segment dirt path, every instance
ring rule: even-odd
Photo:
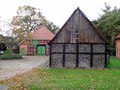
[[[24,56],[23,59],[15,60],[0,60],[0,80],[4,80],[15,76],[15,75],[23,73],[28,71],[32,69],[33,68],[38,67],[43,68],[47,68],[48,66],[49,61],[49,57],[47,56]]]

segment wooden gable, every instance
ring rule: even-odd
[[[91,23],[81,10],[78,8],[77,8],[70,17],[60,30],[50,43],[106,43],[106,41],[103,36],[99,33],[95,26]]]

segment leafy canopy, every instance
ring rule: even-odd
[[[13,26],[13,33],[18,39],[20,41],[27,38],[31,38],[31,37],[30,33],[35,30],[41,25],[46,25],[48,28],[49,29],[53,32],[54,32],[59,29],[59,27],[55,25],[51,22],[50,22],[41,14],[40,10],[34,7],[29,6],[25,5],[26,6],[20,7],[18,8],[17,12],[17,16],[14,16],[11,23]]]
[[[5,47],[12,48],[14,46],[12,45],[17,45],[18,43],[16,39],[16,38],[6,36],[0,35],[0,50],[2,46],[7,46]]]
[[[120,34],[120,9],[116,7],[115,6],[112,10],[110,6],[105,3],[105,9],[102,9],[102,10],[104,14],[100,16],[100,18],[94,21],[93,22],[104,36],[107,40],[109,44],[114,45],[114,40],[116,35]]]

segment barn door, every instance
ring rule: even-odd
[[[45,55],[45,50],[46,52],[45,47],[46,46],[38,46],[37,49],[37,55]]]
[[[21,55],[24,56],[25,54],[25,49],[23,47],[21,50]]]

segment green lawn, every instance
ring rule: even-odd
[[[108,64],[107,68],[109,68],[120,69],[120,59],[116,58],[112,56],[111,58],[110,56],[110,64]]]
[[[109,69],[96,69],[98,70],[92,69],[40,69],[36,68],[29,72],[21,75],[19,75],[14,78],[4,81],[0,81],[1,84],[7,84],[11,86],[9,89],[10,90],[70,90],[68,89],[73,90],[120,90],[120,72],[119,65],[120,61],[119,60],[114,58],[115,57],[111,57],[110,64],[108,66]],[[118,68],[119,69],[114,69],[114,68]]]

